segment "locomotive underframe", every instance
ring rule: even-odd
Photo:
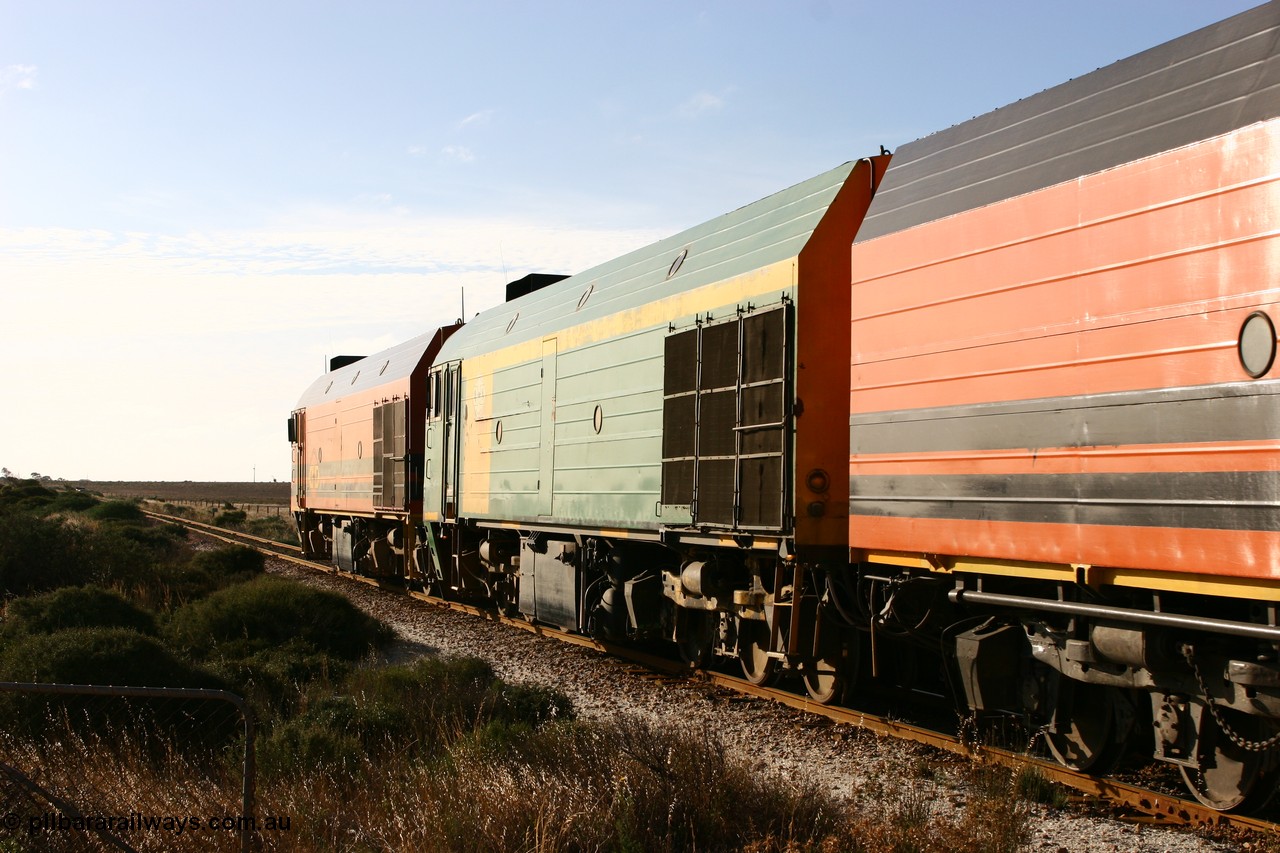
[[[1252,807],[1271,790],[1280,728],[1280,608],[1276,603],[1021,578],[930,572],[869,563],[844,566],[824,552],[793,554],[787,539],[671,535],[642,540],[564,529],[533,530],[462,523],[410,524],[404,516],[352,516],[303,511],[296,518],[306,554],[358,575],[408,581],[450,598],[492,604],[505,612],[609,641],[672,641],[690,666],[707,666],[717,659],[738,659],[748,680],[761,684],[788,670],[797,673],[815,702],[838,702],[855,690],[882,688],[951,695],[962,713],[1017,715],[1042,734],[1055,757],[1070,766],[1102,772],[1135,745],[1157,760],[1179,767],[1193,791],[1210,806],[1227,809]]]

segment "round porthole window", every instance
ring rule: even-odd
[[[596,405],[593,416],[593,427],[596,434],[601,433],[603,422],[603,411],[601,405]]]
[[[671,264],[666,277],[671,278],[679,271],[689,252],[689,248],[685,248],[678,254]]]
[[[497,444],[501,444],[503,436],[503,425],[500,420],[496,422],[495,429],[495,441]]]
[[[363,446],[361,440],[357,445],[357,458],[362,460],[363,452]]]
[[[1277,342],[1275,327],[1266,313],[1258,311],[1253,313],[1244,321],[1239,334],[1238,351],[1239,359],[1246,373],[1255,378],[1261,377],[1269,371],[1275,359]]]

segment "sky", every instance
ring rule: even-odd
[[[851,159],[920,138],[1254,6],[1254,0],[1000,0],[581,2],[350,2],[250,0],[0,0],[0,364],[0,467],[69,480],[288,480],[290,459],[285,424],[294,403],[334,354],[367,355],[457,319],[500,303],[504,283],[532,272],[575,273],[776,192]]]

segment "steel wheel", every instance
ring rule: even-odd
[[[840,632],[829,629],[822,634],[820,656],[802,664],[802,677],[807,694],[816,703],[826,705],[841,701],[850,680],[851,661],[856,659],[846,639]]]
[[[1059,763],[1073,769],[1101,774],[1110,770],[1121,757],[1123,745],[1118,723],[1117,696],[1113,689],[1080,682],[1068,682],[1064,679],[1063,684],[1070,692],[1070,698],[1065,700],[1057,712],[1069,720],[1069,725],[1063,732],[1046,732],[1046,741],[1050,752]]]
[[[1254,810],[1266,804],[1274,791],[1273,769],[1276,761],[1272,753],[1247,750],[1231,741],[1206,709],[1201,727],[1197,751],[1199,758],[1199,768],[1180,767],[1183,780],[1191,794],[1205,806],[1223,812]],[[1257,739],[1270,736],[1273,732],[1272,727],[1263,725],[1259,718],[1220,708],[1220,713],[1235,732],[1248,739]]]
[[[763,685],[771,679],[776,669],[777,660],[768,656],[770,641],[770,630],[767,622],[762,620],[744,619],[738,618],[737,623],[738,645],[738,653],[745,679],[755,685]]]

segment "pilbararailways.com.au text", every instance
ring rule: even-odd
[[[26,815],[9,812],[1,819],[5,829],[12,831],[25,830],[28,835],[43,833],[77,831],[104,832],[115,834],[162,832],[177,835],[201,831],[223,832],[258,831],[270,832],[289,831],[291,827],[290,816],[188,815],[144,815],[135,811],[125,815],[69,815],[58,812],[48,812]]]

